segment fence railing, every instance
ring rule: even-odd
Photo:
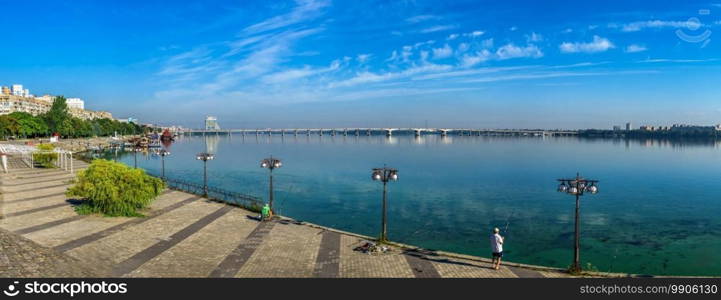
[[[237,192],[230,191],[216,187],[208,186],[207,193],[207,198],[217,201],[226,203],[244,208],[254,212],[260,212],[264,202],[262,198]],[[204,196],[204,185],[184,180],[171,178],[163,178],[158,174],[149,170],[145,170],[148,175],[163,179],[169,188],[197,195]],[[78,155],[78,158],[84,160],[89,163],[98,157],[87,155]]]
[[[208,186],[207,191],[207,198],[218,201],[238,206],[259,213],[264,203],[262,198],[237,192],[230,191],[216,187]],[[204,185],[184,180],[168,178],[167,177],[163,179],[168,187],[169,188],[197,195],[204,195]],[[146,170],[146,173],[159,178],[161,177]]]

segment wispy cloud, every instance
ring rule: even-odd
[[[539,58],[543,56],[543,52],[535,45],[528,45],[524,47],[520,47],[513,44],[508,44],[499,48],[496,52],[498,59],[502,60],[514,58],[523,58],[527,57],[532,58]]]
[[[638,61],[638,63],[696,63],[707,62],[716,61],[716,59],[648,59],[644,60]]]
[[[598,36],[594,36],[592,41],[587,43],[581,42],[565,42],[558,46],[562,53],[592,53],[603,52],[616,47],[614,45],[610,40]]]
[[[654,70],[647,71],[622,71],[612,72],[614,71],[606,72],[541,72],[522,74],[518,74],[498,76],[492,76],[467,80],[466,82],[471,83],[492,82],[503,81],[518,80],[541,79],[568,77],[602,76],[616,75],[627,74],[625,75],[636,74],[655,74],[659,72]]]
[[[612,23],[607,27],[612,28],[619,28],[625,32],[636,32],[648,28],[658,29],[659,28],[689,28],[687,29],[698,28],[704,25],[695,19],[690,19],[685,21],[674,21],[654,20],[640,21],[623,24]]]
[[[426,65],[416,66],[397,72],[375,73],[366,71],[357,73],[354,77],[337,82],[332,83],[329,87],[343,87],[354,86],[360,84],[381,82],[406,78],[410,76],[418,74],[445,71],[452,69],[452,67],[448,65],[430,64],[424,64]]]
[[[543,41],[543,36],[535,32],[531,32],[533,33],[526,35],[527,42],[530,43],[538,42]]]
[[[425,14],[426,15],[418,15],[411,17],[405,19],[406,22],[411,23],[417,23],[432,20],[437,20],[442,18],[438,16]]]
[[[629,53],[633,53],[642,52],[646,51],[647,49],[645,46],[636,44],[632,44],[628,46],[627,46],[625,50],[625,52]]]
[[[420,31],[422,33],[430,33],[442,31],[445,31],[457,28],[459,26],[455,25],[438,25],[426,28],[425,28]]]
[[[290,25],[297,24],[301,22],[318,16],[322,9],[330,5],[330,1],[324,0],[296,0],[297,6],[288,13],[270,18],[258,23],[249,26],[242,30],[247,34],[254,34],[271,30],[282,28]]]
[[[433,49],[433,58],[436,59],[441,59],[446,58],[452,56],[453,52],[452,48],[447,44],[446,44],[442,47]]]
[[[460,66],[466,68],[472,67],[478,64],[492,59],[493,55],[490,51],[484,49],[471,54],[464,54],[460,61]]]
[[[275,84],[303,78],[317,75],[337,70],[340,68],[340,60],[336,60],[331,63],[331,65],[325,68],[315,68],[308,66],[302,68],[296,69],[289,69],[281,71],[266,75],[261,78],[261,81],[265,83]]]

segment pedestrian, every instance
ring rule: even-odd
[[[504,238],[498,233],[500,232],[499,228],[494,228],[493,233],[490,237],[490,241],[492,252],[492,264],[494,269],[499,270],[500,268],[501,261],[503,254],[503,248]]]

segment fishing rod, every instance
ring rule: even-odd
[[[510,220],[515,213],[515,207],[506,219],[505,227],[503,231],[504,235],[506,235],[508,231],[509,223],[510,225]]]

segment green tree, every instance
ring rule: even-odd
[[[0,135],[3,139],[7,139],[8,137],[16,134],[18,125],[17,124],[17,120],[14,118],[8,115],[4,115],[0,116]]]
[[[7,116],[14,118],[16,121],[17,128],[14,134],[24,137],[31,137],[42,136],[46,135],[48,131],[48,127],[44,120],[41,118],[33,116],[31,114],[24,112],[13,112]]]
[[[53,133],[58,133],[62,135],[68,135],[68,133],[72,133],[72,124],[70,120],[71,116],[69,112],[65,97],[61,96],[55,97],[52,105],[49,111],[45,115],[45,119],[47,123],[49,130]]]

